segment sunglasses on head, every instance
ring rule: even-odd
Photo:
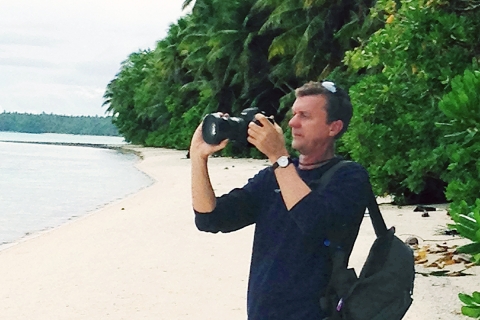
[[[330,92],[332,93],[336,93],[337,90],[335,84],[333,82],[329,81],[325,81],[321,82],[321,85]]]

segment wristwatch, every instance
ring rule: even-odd
[[[293,162],[291,158],[287,156],[280,156],[277,161],[272,165],[272,169],[274,170],[278,168],[279,167],[284,168],[286,167]]]

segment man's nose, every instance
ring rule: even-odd
[[[296,118],[296,116],[293,116],[288,123],[288,124],[290,127],[294,127],[298,125]]]

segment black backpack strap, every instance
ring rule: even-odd
[[[324,189],[330,181],[334,174],[341,168],[349,165],[353,161],[340,160],[325,171],[320,178],[320,179],[313,181],[309,184],[312,189],[315,188],[318,190]],[[328,236],[329,244],[325,244],[331,249],[339,245],[342,241],[348,234],[348,230],[344,230],[344,232],[338,232],[330,233],[326,236]]]
[[[352,162],[353,161],[341,160],[340,159],[335,163],[323,173],[320,179],[315,180],[310,182],[309,185],[311,189],[318,189],[320,190],[324,188],[330,181],[332,177],[336,171]]]
[[[332,274],[324,295],[320,299],[320,307],[334,317],[330,316],[327,320],[332,320],[341,319],[339,313],[333,312],[338,306],[338,298],[346,294],[351,286],[358,278],[354,270],[347,268],[348,262],[344,252],[339,245],[342,241],[348,237],[348,230],[343,230],[343,232],[330,233],[327,235],[329,243],[327,244],[331,259],[332,267]],[[351,163],[351,161],[341,160],[326,171],[319,180],[315,181],[314,183],[318,190],[323,190],[330,181],[335,172],[341,168]]]
[[[381,237],[382,235],[386,234],[388,230],[385,223],[378,206],[375,195],[374,194],[372,190],[369,197],[370,197],[367,207],[368,207],[369,214],[377,237]]]
[[[353,268],[348,270],[348,262],[345,256],[345,252],[338,246],[348,235],[345,233],[349,230],[343,230],[345,231],[327,234],[331,244],[328,246],[332,263],[332,274],[324,295],[320,299],[320,304],[323,310],[327,311],[330,315],[329,320],[341,319],[341,312],[334,312],[335,310],[340,311],[342,301],[341,298],[346,296],[350,288],[358,278]],[[386,225],[380,211],[373,191],[370,191],[367,208],[377,237],[380,237],[388,232]],[[320,190],[325,188],[337,170],[352,162],[343,160],[337,163],[327,170],[316,183]]]
[[[369,213],[375,232],[376,236],[379,237],[387,232],[387,228],[378,206],[374,193],[371,190],[369,197],[370,197],[367,206]],[[321,177],[318,181],[312,182],[320,188],[318,189],[323,189],[330,181],[335,172],[341,168],[351,163],[351,161],[341,160],[326,171]]]

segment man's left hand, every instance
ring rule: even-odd
[[[285,141],[282,128],[275,123],[272,124],[264,115],[259,113],[255,115],[255,119],[261,124],[259,125],[252,121],[248,127],[248,136],[247,140],[257,148],[261,152],[267,156],[272,163],[276,161],[281,156],[288,155],[285,145]]]

